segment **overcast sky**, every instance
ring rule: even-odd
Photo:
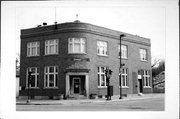
[[[15,11],[15,17],[16,35],[15,33],[16,39],[16,53],[20,53],[20,29],[24,29],[34,27],[45,22],[49,25],[55,23],[55,17],[58,23],[69,22],[73,22],[76,18],[76,14],[78,14],[78,20],[88,23],[120,31],[140,36],[151,39],[151,51],[153,59],[155,58],[159,59],[160,58],[165,58],[165,34],[166,20],[165,16],[166,12],[164,7],[159,7],[148,5],[144,6],[140,5],[141,6],[135,6],[124,4],[117,4],[112,2],[109,4],[105,4],[107,3],[102,4],[87,2],[89,4],[82,4],[82,2],[57,2],[55,5],[54,2],[49,2],[49,4],[41,4],[41,5],[30,3],[32,4],[23,3],[19,4]],[[56,18],[55,15],[55,10],[56,12]],[[56,6],[56,11],[55,9]]]

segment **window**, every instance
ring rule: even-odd
[[[27,56],[39,56],[39,52],[40,48],[39,50],[39,44],[41,43],[37,42],[31,42],[27,43]]]
[[[27,83],[26,84],[28,88],[28,72],[32,72],[32,75],[31,73],[32,77],[32,78],[30,86],[32,88],[37,88],[39,85],[39,68],[35,67],[30,67],[32,68],[27,68]]]
[[[101,87],[105,87],[106,85],[106,80],[105,71],[106,67],[98,67],[98,86]]]
[[[97,41],[97,53],[98,55],[107,56],[108,55],[107,52],[107,42],[101,41]]]
[[[58,54],[58,40],[57,39],[55,40],[49,40],[45,41],[45,55]]]
[[[58,72],[58,67],[56,66],[48,66],[46,67],[45,68],[45,87],[57,87]]]
[[[123,58],[127,59],[127,46],[125,45],[121,45],[121,58]],[[119,53],[119,57],[120,55],[120,44],[118,47]]]
[[[150,75],[148,70],[144,70],[143,72],[144,86],[145,87],[150,87]]]
[[[128,87],[128,82],[127,84],[128,77],[127,79],[128,73],[127,75],[128,69],[127,68],[123,68],[122,70],[121,68],[121,86],[124,87]]]
[[[140,60],[143,61],[147,61],[147,50],[145,49],[140,49]]]
[[[69,48],[68,46],[69,52],[70,53],[85,53],[86,51],[86,39],[84,38],[69,38],[69,43],[68,44]]]

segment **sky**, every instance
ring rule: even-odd
[[[23,29],[35,27],[40,24],[45,22],[49,25],[54,24],[55,20],[59,23],[68,22],[72,22],[77,19],[82,22],[88,23],[120,31],[132,34],[151,39],[151,54],[153,59],[165,59],[165,36],[166,20],[165,16],[166,12],[164,7],[144,6],[132,6],[121,4],[109,3],[111,4],[82,4],[75,2],[71,4],[64,2],[60,2],[62,3],[44,5],[44,6],[40,5],[28,4],[23,4],[16,8],[15,13],[15,24],[16,30],[15,28],[16,36],[16,53],[20,53],[20,30]],[[76,16],[78,13],[78,19]]]

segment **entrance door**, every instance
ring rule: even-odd
[[[138,79],[139,87],[139,92],[142,93],[143,92],[142,79]]]
[[[73,82],[74,86],[74,94],[79,94],[80,92],[80,88],[81,90],[80,85],[80,78],[76,77],[74,77],[73,80],[74,84]]]

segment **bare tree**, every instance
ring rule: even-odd
[[[16,71],[19,71],[20,69],[20,56],[18,52],[16,55]]]
[[[154,67],[160,62],[160,59],[156,60],[158,59],[154,59],[154,62],[151,67],[153,68]]]
[[[153,65],[155,64],[152,65],[152,77],[156,77],[157,75],[163,71],[165,71],[165,61],[163,60],[159,60],[158,66],[156,67],[154,66],[158,64]]]

